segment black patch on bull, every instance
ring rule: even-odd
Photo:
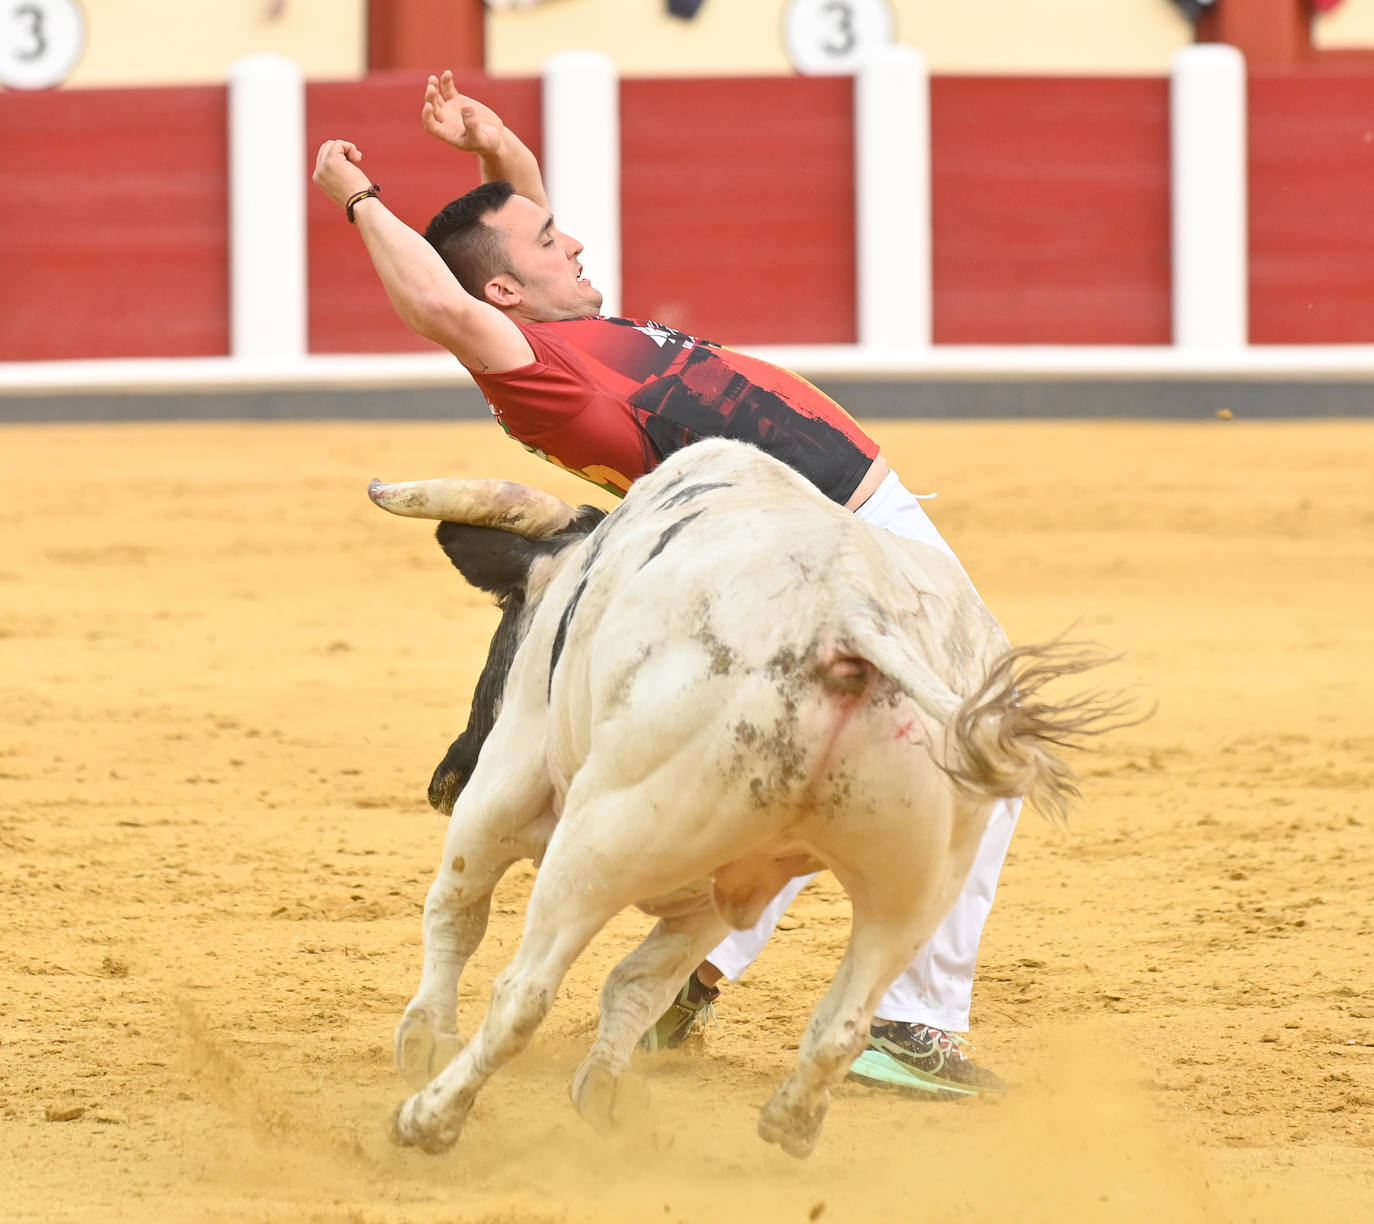
[[[595,528],[583,561],[580,578],[560,616],[552,644],[546,695],[551,698],[553,681],[577,608],[585,592],[610,530],[616,522],[625,520],[612,518]],[[682,517],[665,528],[642,564],[640,570],[661,553],[678,533],[703,513],[703,509]],[[704,630],[702,640],[712,652],[713,674],[726,674],[734,656],[723,644],[705,641],[710,634]],[[717,488],[731,487],[728,482],[714,482],[685,487],[655,510],[667,509],[669,502],[678,504]]]
[[[660,511],[674,508],[698,496],[717,489],[733,487],[729,482],[705,482],[684,487],[676,490],[661,501],[657,507]]]
[[[440,523],[435,536],[446,555],[470,584],[495,596],[503,612],[475,689],[467,727],[450,746],[429,782],[428,797],[434,809],[447,814],[475,767],[480,751],[500,711],[505,682],[521,639],[521,624],[526,605],[526,583],[530,567],[540,558],[554,556],[582,540],[607,514],[596,507],[582,506],[570,525],[555,535],[532,540],[502,530],[449,522]]]
[[[611,524],[618,520],[613,519],[594,533],[583,561],[580,579],[561,615],[552,644],[548,682],[548,692],[551,696],[553,676],[565,645],[567,633],[577,606],[586,589],[591,571],[599,557]]]
[[[547,692],[551,695],[554,675],[566,642],[567,635],[579,603],[584,594],[605,538],[607,529],[599,532],[589,549],[583,564],[581,577],[561,615],[552,645]],[[703,512],[699,510],[676,521],[663,531],[641,568],[659,554],[676,534]],[[719,485],[699,485],[683,491],[683,493],[704,492],[709,488],[724,487]]]
[[[703,513],[703,511],[697,511],[680,519],[668,527],[660,536],[641,568],[660,554],[677,533]],[[706,486],[710,487],[721,487],[719,486]]]
[[[586,588],[589,578],[589,572],[585,569],[573,593],[563,611],[556,630],[552,646],[548,682],[548,692],[551,697],[553,677],[564,647],[567,633],[577,606]]]

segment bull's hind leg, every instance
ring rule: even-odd
[[[607,1133],[631,1121],[647,1107],[647,1086],[628,1070],[630,1056],[640,1036],[667,1007],[690,972],[718,942],[728,928],[704,895],[701,908],[687,915],[662,918],[642,943],[613,969],[602,989],[600,1023],[597,1037],[573,1079],[571,1095],[579,1114],[597,1130]]]
[[[503,750],[495,735],[459,799],[449,824],[440,868],[426,898],[423,923],[424,957],[421,982],[396,1031],[394,1051],[396,1063],[408,1083],[417,1088],[429,1082],[462,1048],[457,1021],[457,987],[463,969],[486,932],[493,889],[513,861],[541,855],[552,828],[552,793],[542,761],[531,761],[527,738],[518,751]]]
[[[902,905],[880,908],[869,903],[869,898],[851,893],[855,906],[850,942],[832,984],[811,1017],[794,1069],[762,1110],[758,1130],[764,1141],[778,1144],[792,1156],[808,1156],[818,1140],[833,1088],[844,1079],[850,1066],[864,1046],[875,1011],[883,992],[933,929],[938,917],[926,907],[924,913]]]

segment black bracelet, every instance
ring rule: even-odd
[[[345,207],[347,218],[350,224],[355,224],[354,209],[363,199],[370,197],[380,197],[381,189],[378,184],[374,183],[367,188],[353,194],[347,201]]]

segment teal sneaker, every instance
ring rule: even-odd
[[[720,996],[720,989],[705,987],[693,972],[674,1001],[653,1026],[643,1035],[638,1044],[640,1049],[651,1052],[680,1047],[697,1024],[716,1023],[714,1003]]]
[[[923,1024],[895,1022],[871,1026],[869,1043],[852,1065],[849,1076],[862,1082],[892,1087],[941,1099],[956,1099],[979,1095],[1003,1095],[1007,1086],[997,1075],[973,1062],[967,1051],[971,1048],[963,1037]]]

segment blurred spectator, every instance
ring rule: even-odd
[[[1219,0],[1173,0],[1183,11],[1190,21],[1196,22],[1200,17],[1213,9]]]

